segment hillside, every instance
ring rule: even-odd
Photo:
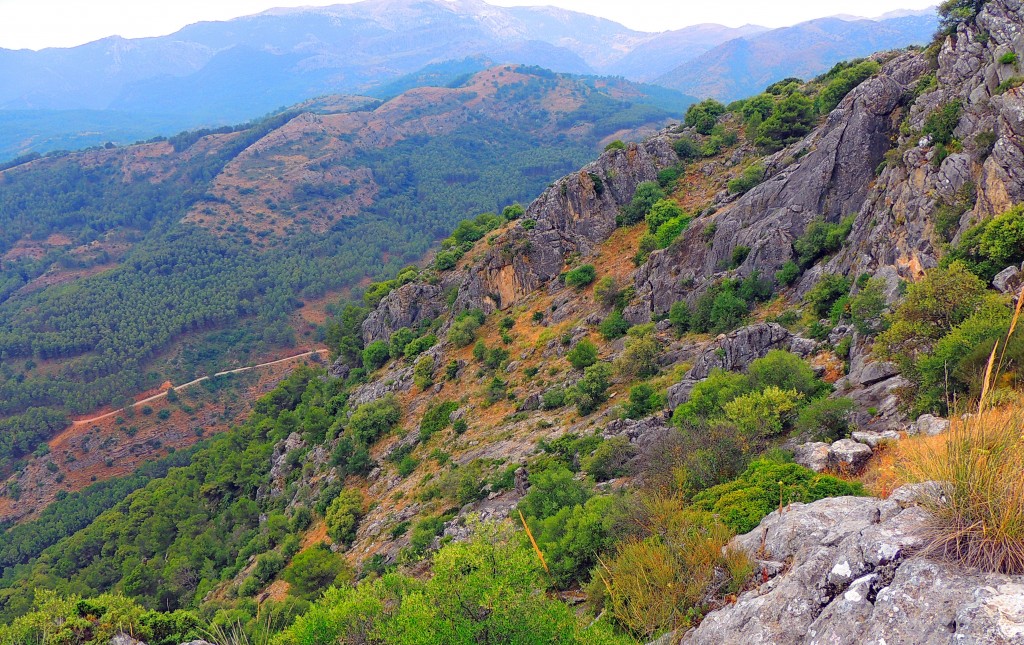
[[[1020,643],[1024,628],[1024,518],[1020,322],[1024,257],[1024,123],[1018,0],[948,5],[942,33],[928,48],[885,52],[834,67],[815,81],[778,83],[730,108],[710,100],[690,107],[684,120],[638,143],[612,143],[595,159],[556,180],[526,207],[479,215],[453,225],[430,261],[373,284],[325,325],[332,365],[301,367],[255,404],[247,421],[197,447],[188,464],[124,484],[125,500],[94,489],[80,499],[97,513],[87,527],[62,530],[49,514],[8,531],[0,548],[0,644],[20,643],[54,633],[76,644],[128,634],[154,645],[189,642],[382,643],[562,642],[567,643],[858,643],[881,633],[907,643]]]
[[[671,114],[645,103],[642,90],[625,83],[559,76],[541,69],[505,66],[478,73],[454,88],[417,88],[386,101],[345,97],[324,98],[243,127],[182,134],[168,140],[45,157],[0,172],[0,347],[4,357],[0,377],[0,470],[6,478],[12,466],[64,427],[69,416],[88,415],[101,406],[122,407],[131,395],[169,381],[178,384],[228,368],[261,362],[260,357],[317,341],[316,321],[304,320],[297,310],[321,310],[345,294],[417,260],[459,219],[528,199],[551,180],[589,158],[605,141],[635,138],[665,123]]]
[[[823,18],[788,27],[738,37],[690,58],[659,76],[645,80],[698,97],[710,97],[727,102],[748,97],[774,82],[786,78],[809,78],[819,75],[838,62],[869,55],[875,52],[914,45],[922,45],[930,41],[938,24],[934,14],[893,17],[879,20]]]

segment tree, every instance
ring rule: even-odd
[[[630,329],[627,336],[623,352],[616,362],[616,366],[620,374],[630,379],[647,377],[657,373],[657,358],[662,348],[655,334],[653,322],[643,325],[638,325]]]
[[[763,122],[758,129],[758,133],[755,144],[770,151],[778,150],[801,139],[812,128],[815,118],[814,104],[809,98],[798,93],[792,93],[777,104],[771,116]]]
[[[345,489],[329,505],[325,514],[325,519],[328,535],[337,543],[341,545],[349,545],[355,537],[359,522],[363,515],[363,499],[359,491],[354,489]]]
[[[601,404],[607,400],[607,392],[612,374],[612,367],[607,363],[599,362],[586,368],[582,379],[576,383],[571,392],[571,399],[576,404],[578,412],[582,415],[590,414]]]
[[[291,562],[284,570],[282,576],[291,586],[290,593],[311,601],[324,589],[331,585],[349,581],[354,577],[352,572],[343,559],[322,545],[316,545],[296,555]]]
[[[685,116],[685,126],[694,128],[699,134],[710,135],[712,130],[716,124],[719,117],[726,112],[725,106],[721,103],[713,99],[708,99],[690,106]]]
[[[365,347],[362,353],[362,364],[368,370],[373,371],[383,366],[390,359],[390,350],[387,342],[380,340],[376,340]]]
[[[582,370],[596,363],[598,359],[598,348],[593,342],[586,338],[582,338],[567,354],[566,357],[575,370]]]

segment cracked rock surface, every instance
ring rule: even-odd
[[[757,529],[734,539],[733,544],[761,561],[757,575],[766,582],[740,596],[736,604],[711,612],[698,627],[683,636],[682,643],[807,644],[918,644],[953,643],[1024,644],[1024,577],[984,573],[912,555],[923,544],[922,530],[929,515],[916,501],[925,489],[918,485],[900,488],[888,499],[845,497],[825,499],[809,504],[794,504],[765,518]]]

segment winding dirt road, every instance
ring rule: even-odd
[[[215,373],[212,378],[245,372],[302,358],[316,354],[327,354],[329,350],[319,349],[272,361],[255,365]],[[72,426],[83,425],[96,422],[120,414],[122,410],[117,410],[92,418],[73,421]],[[135,402],[128,407],[136,407],[167,396],[167,390]],[[211,378],[211,376],[205,376],[180,385],[171,387],[176,391],[181,391]]]

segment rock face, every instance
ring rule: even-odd
[[[735,604],[710,613],[698,627],[683,636],[683,644],[743,643],[753,645],[821,644],[852,645],[967,643],[1024,644],[1024,577],[982,573],[911,556],[922,544],[922,529],[928,516],[914,501],[924,489],[921,485],[899,488],[888,500],[848,497],[826,499],[810,504],[796,504],[766,517],[755,531],[735,538],[733,545],[762,560],[759,569],[770,579],[740,596]]]
[[[721,337],[704,349],[696,358],[693,366],[687,373],[681,382],[668,388],[668,406],[673,409],[687,400],[695,384],[704,379],[716,368],[734,371],[745,370],[753,361],[763,357],[772,349],[784,349],[805,357],[814,350],[817,343],[794,335],[782,326],[774,323],[762,323],[742,328]]]
[[[363,323],[362,328],[364,342],[368,344],[379,339],[387,340],[394,331],[403,327],[412,327],[423,320],[435,317],[445,310],[442,286],[417,283],[409,283],[395,289],[381,300],[378,306],[371,312]]]

